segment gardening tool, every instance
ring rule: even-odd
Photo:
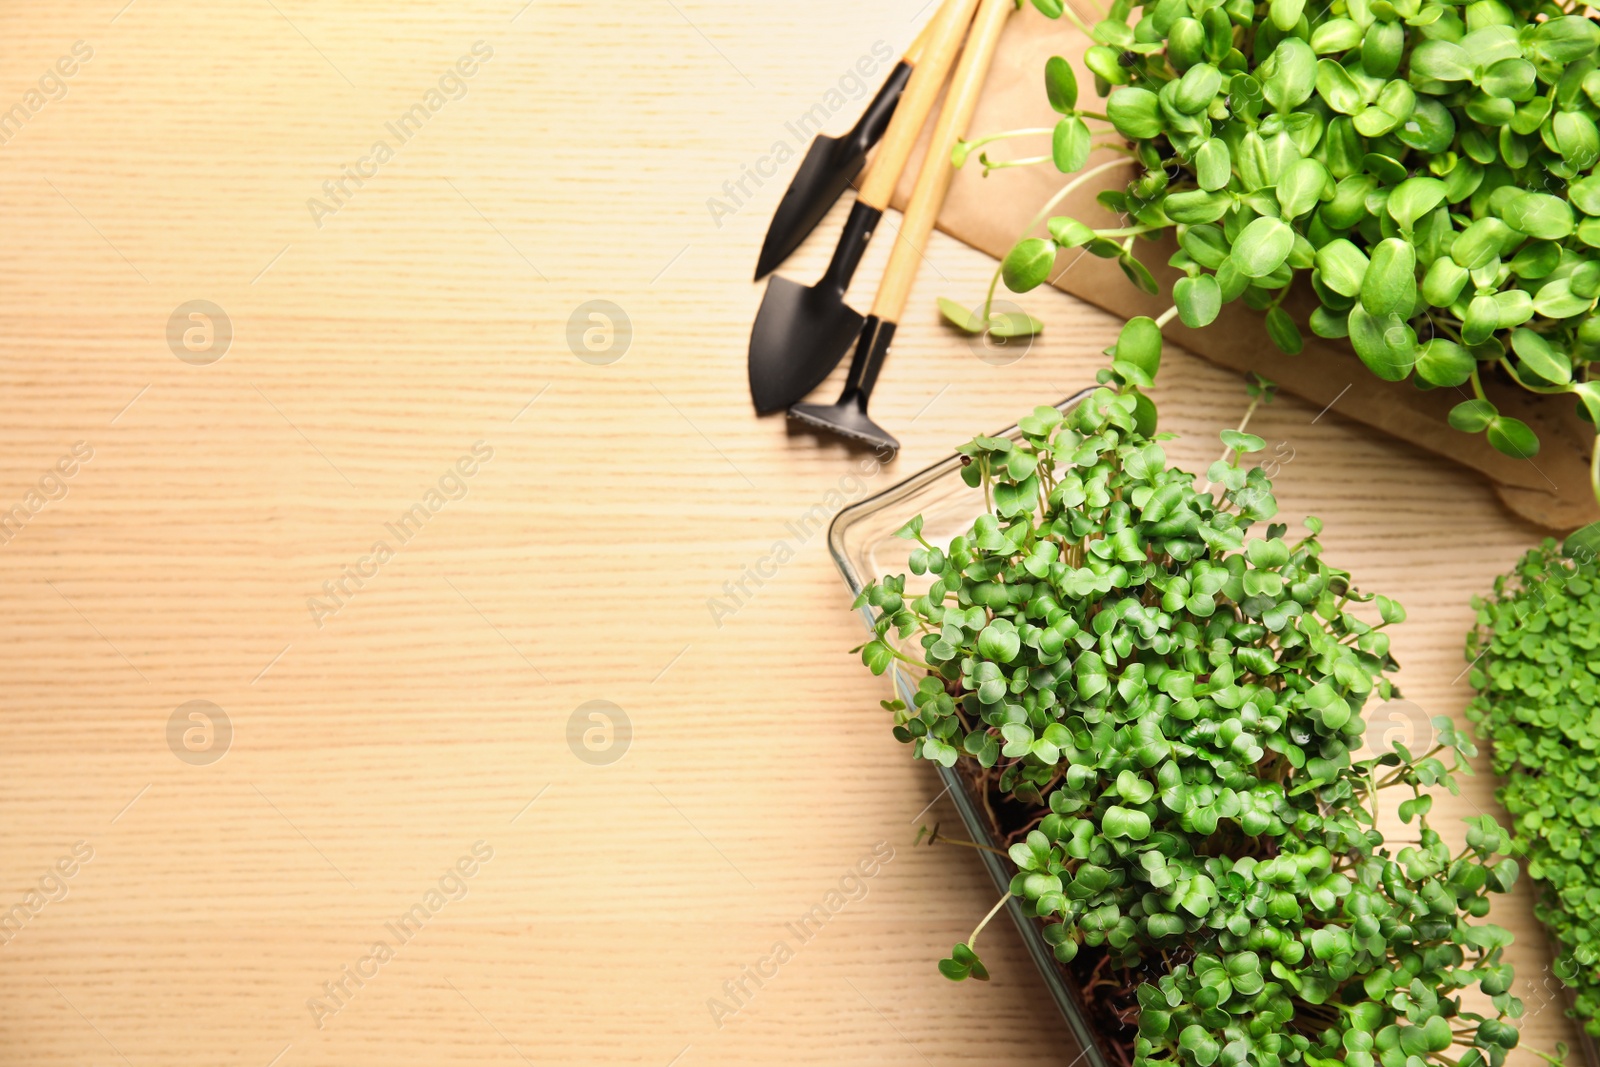
[[[833,370],[861,329],[863,318],[844,303],[844,294],[890,199],[927,117],[953,63],[978,0],[947,0],[931,25],[927,46],[910,80],[848,218],[827,271],[815,285],[807,287],[781,277],[771,278],[752,329],[749,350],[749,374],[752,399],[760,414],[781,409],[802,399]]]
[[[767,276],[800,246],[862,169],[870,149],[883,137],[909,79],[921,59],[937,16],[921,30],[853,128],[841,137],[816,136],[777,208],[764,241],[755,274],[756,282]]]
[[[953,176],[952,152],[971,120],[1005,22],[1015,5],[1013,0],[983,0],[938,120],[871,313],[863,326],[842,395],[834,404],[796,404],[788,410],[792,418],[895,453],[899,442],[867,416],[868,403],[907,301],[914,277]]]

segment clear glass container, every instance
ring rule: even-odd
[[[961,456],[955,454],[888,489],[839,512],[829,530],[829,549],[854,597],[868,583],[890,575],[909,574],[908,558],[916,543],[894,536],[914,515],[924,517],[923,535],[931,544],[942,545],[968,530],[987,507],[982,488],[969,488],[960,476]],[[1044,940],[1041,921],[1027,912],[1020,897],[1011,897],[1006,909],[1078,1045],[1064,1057],[1064,1062],[1109,1067],[1089,1024],[1077,989]],[[996,837],[965,780],[954,770],[931,763],[951,796],[972,840],[998,848]],[[1016,870],[1008,860],[990,851],[976,850],[999,892],[1005,892]],[[890,671],[898,697],[909,704],[918,682],[897,662]],[[1087,389],[1055,405],[1065,412],[1093,391]],[[1021,434],[1015,426],[997,435],[1019,440]],[[870,608],[861,609],[870,629]]]

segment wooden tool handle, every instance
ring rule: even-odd
[[[951,156],[957,141],[964,136],[982,90],[1004,25],[1015,5],[1014,0],[983,0],[933,133],[927,153],[908,205],[871,313],[884,322],[898,322],[905,307],[910,289],[954,174]]]
[[[926,22],[903,55],[903,61],[914,67],[919,63],[932,35],[933,30],[938,18],[937,11],[935,17]]]
[[[857,201],[880,211],[887,208],[905,165],[920,135],[926,119],[951,68],[978,0],[946,0],[926,31],[928,38],[924,50],[899,101],[868,174],[858,194]]]

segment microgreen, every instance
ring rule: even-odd
[[[1395,696],[1388,629],[1405,618],[1397,602],[1357,591],[1349,574],[1323,562],[1318,519],[1305,519],[1308,536],[1290,539],[1264,471],[1238,461],[1265,444],[1243,428],[1223,432],[1224,451],[1202,492],[1195,476],[1171,465],[1134,389],[1103,386],[1066,413],[1043,406],[1021,420],[1016,438],[978,437],[960,449],[965,483],[984,492],[985,509],[968,531],[942,546],[926,539],[920,517],[905,524],[910,572],[868,585],[855,605],[872,607],[875,636],[858,650],[872,672],[906,671],[914,700],[890,702],[896,736],[919,758],[965,769],[986,796],[1033,813],[1006,841],[1016,873],[1002,902],[1019,896],[1064,964],[1087,952],[1142,973],[1134,1067],[1213,1064],[1498,1067],[1517,1041],[1506,930],[1478,920],[1518,876],[1506,833],[1487,815],[1470,820],[1465,847],[1453,852],[1428,821],[1432,789],[1452,789],[1473,744],[1440,716],[1432,749],[1361,756],[1365,706]],[[1400,790],[1400,816],[1416,838],[1395,851],[1376,827],[1379,795]],[[948,978],[986,977],[973,936],[939,965]],[[1137,335],[1117,367],[1135,378],[1152,353]],[[1474,986],[1489,998],[1495,1014],[1479,1014],[1459,995]]]
[[[1223,304],[1238,300],[1266,314],[1267,336],[1286,354],[1301,351],[1304,328],[1321,337],[1345,339],[1377,377],[1466,393],[1450,423],[1521,459],[1539,450],[1533,430],[1489,401],[1483,384],[1493,377],[1537,393],[1562,395],[1590,422],[1600,421],[1600,379],[1590,380],[1600,351],[1600,175],[1589,174],[1600,157],[1600,27],[1575,6],[1544,0],[1331,0],[1146,0],[1112,0],[1107,18],[1090,27],[1057,0],[1034,0],[1046,16],[1071,18],[1093,41],[1084,58],[1105,103],[1103,115],[1081,109],[1067,63],[1052,58],[1045,71],[1046,93],[1060,118],[1051,155],[989,166],[1051,161],[1065,173],[1081,169],[1090,143],[1132,156],[1141,172],[1124,190],[1101,193],[1100,203],[1122,219],[1101,229],[1051,213],[1066,195],[1108,164],[1073,179],[1025,231],[998,277],[1019,292],[1050,278],[1057,252],[1079,248],[1118,261],[1131,281],[1154,294],[1156,286],[1136,253],[1136,241],[1173,233],[1180,248],[1169,262],[1185,276],[1172,293],[1177,317],[1192,328],[1210,324]],[[1296,278],[1307,277],[1320,305],[1301,323],[1281,304]],[[1087,122],[1116,141],[1091,142]],[[1048,219],[1049,239],[1033,231]]]
[[[1504,781],[1497,795],[1513,819],[1516,843],[1539,890],[1536,913],[1550,934],[1559,955],[1552,970],[1575,994],[1575,1011],[1591,1035],[1600,1035],[1600,849],[1594,841],[1592,811],[1600,794],[1600,711],[1600,679],[1595,674],[1597,641],[1600,637],[1600,577],[1591,554],[1568,560],[1551,540],[1528,552],[1511,573],[1497,579],[1493,595],[1476,600],[1477,624],[1469,639],[1470,683],[1478,692],[1467,711],[1491,746],[1494,769]]]

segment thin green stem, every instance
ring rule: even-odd
[[[1020,240],[1034,230],[1066,197],[1089,180],[1108,170],[1126,165],[1120,160],[1113,160],[1095,167],[1079,175],[1056,192],[1029,222],[1016,239]],[[986,327],[990,318],[994,296],[1001,274],[1002,266],[998,264],[991,279],[983,310],[983,319]]]
[[[1238,433],[1243,434],[1257,409],[1269,395],[1267,389],[1263,389],[1257,395],[1253,397],[1236,429]],[[1225,449],[1218,462],[1226,463],[1233,452],[1231,447]],[[1204,489],[1208,491],[1214,483],[1208,478]],[[1163,318],[1176,312],[1176,306],[1164,314]]]
[[[1099,230],[1094,231],[1097,237],[1108,238],[1121,238],[1139,235],[1156,230],[1169,228],[1165,225],[1153,226],[1147,225]]]
[[[984,317],[985,329],[987,329],[990,317],[992,305],[997,286],[1002,274],[1001,268],[997,267],[992,276],[986,295],[984,306]]]
[[[1088,37],[1093,40],[1095,36],[1093,29],[1084,22],[1073,9],[1070,3],[1063,5],[1063,13]]]
[[[979,157],[984,169],[984,174],[1003,169],[1030,166],[1053,161],[1053,155],[1044,155],[997,162],[990,162],[986,154]]]
[[[994,134],[964,142],[969,150],[976,149],[993,142],[1025,136],[1040,135],[1048,135],[1053,133],[1053,128],[1035,127],[1033,128],[1021,128]]]
[[[1092,178],[1110,169],[1125,166],[1122,160],[1114,160],[1099,165],[1079,175],[1054,194],[1024,229],[1018,239],[1027,235],[1055,209],[1065,198]]]
[[[1555,395],[1571,392],[1571,388],[1564,386],[1542,386],[1531,384],[1523,380],[1516,371],[1508,358],[1503,358],[1499,361],[1501,366],[1507,373],[1520,387],[1536,394]]]
[[[1410,765],[1401,767],[1392,772],[1389,776],[1377,783],[1377,789],[1384,789],[1403,782],[1407,773],[1414,768],[1415,764],[1436,756],[1445,750],[1445,745],[1437,744],[1430,751],[1419,757]]]
[[[976,842],[944,836],[936,834],[929,842],[930,845],[937,843],[943,843],[968,847],[1008,857],[1007,853],[995,847]]]
[[[890,652],[893,657],[919,670],[924,671],[928,670],[928,664],[914,659],[905,655],[891,645],[886,640],[881,642]]]
[[[1565,1062],[1549,1055],[1536,1049],[1531,1049],[1532,1053],[1554,1067],[1566,1067]]]
[[[966,942],[968,948],[973,949],[979,935],[987,925],[1006,903],[1012,895],[1008,892],[1000,898],[995,905],[974,930]]]
[[[1253,397],[1235,431],[1241,434],[1245,433],[1251,418],[1269,394],[1264,390]],[[1228,448],[1222,457],[1224,461],[1233,450]]]

